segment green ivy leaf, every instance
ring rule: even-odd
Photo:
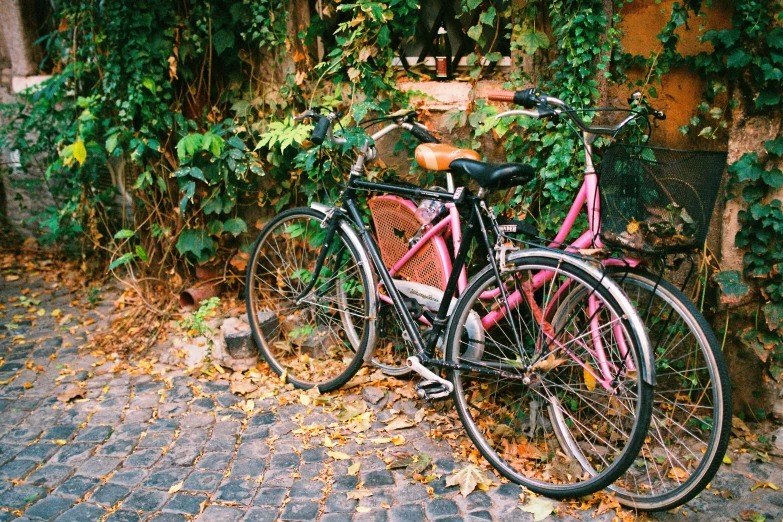
[[[194,134],[190,134],[180,139],[176,146],[178,157],[181,160],[192,157],[201,146],[204,139],[204,135],[195,133]]]
[[[775,140],[772,140],[765,142],[765,149],[771,154],[778,156],[783,156],[783,137],[779,137]]]
[[[183,230],[178,239],[176,246],[177,250],[183,255],[190,254],[199,262],[206,262],[214,253],[215,246],[214,241],[210,236],[205,229],[199,228],[197,229],[187,229]]]
[[[527,54],[532,54],[541,49],[547,49],[550,45],[550,41],[548,37],[545,33],[531,29],[530,29],[523,32],[520,36],[520,43]]]
[[[247,226],[244,220],[238,217],[227,220],[223,225],[223,231],[230,233],[235,237],[242,233],[247,232]]]
[[[752,60],[752,55],[748,53],[744,50],[740,48],[737,48],[729,54],[727,59],[726,66],[729,68],[741,68],[747,66]]]
[[[203,140],[201,144],[202,150],[211,152],[215,156],[217,157],[221,155],[224,149],[225,143],[223,139],[210,131],[207,131],[203,136]]]
[[[766,184],[774,189],[777,189],[783,187],[783,172],[778,168],[767,171],[763,171],[762,178]]]
[[[144,262],[146,263],[150,260],[146,251],[141,245],[137,245],[135,249],[136,253],[136,255]]]
[[[783,28],[778,27],[770,31],[767,35],[767,43],[772,47],[779,49],[783,49]]]
[[[128,263],[135,258],[135,253],[126,253],[121,256],[113,261],[109,266],[109,270],[112,270],[120,266]]]
[[[147,88],[150,92],[154,94],[156,92],[156,88],[154,80],[148,77],[144,77],[142,81],[142,85]]]
[[[121,229],[123,230],[119,230],[114,236],[114,239],[125,239],[133,237],[136,233],[132,230],[126,229]]]
[[[478,24],[476,25],[471,27],[467,32],[468,37],[475,41],[477,41],[481,38],[483,29],[482,30],[482,25]]]
[[[78,162],[80,166],[83,164],[86,159],[87,152],[85,146],[84,142],[80,139],[73,144],[73,158]]]
[[[731,271],[723,271],[715,274],[712,278],[719,286],[721,291],[720,301],[724,304],[729,305],[738,303],[744,297],[749,293],[750,289],[748,285],[741,280],[741,275],[739,271],[733,270]]]
[[[211,235],[220,235],[223,231],[223,223],[219,220],[215,219],[210,221],[207,225],[207,229]]]
[[[225,50],[229,48],[234,46],[235,41],[235,37],[233,32],[225,29],[221,29],[213,34],[212,39],[212,43],[215,50],[218,55],[222,54]]]
[[[760,108],[769,105],[776,105],[780,102],[781,98],[779,94],[775,92],[769,91],[763,91],[758,94],[755,102],[756,106]]]

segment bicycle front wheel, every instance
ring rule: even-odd
[[[526,251],[524,256],[514,256],[501,276],[502,288],[490,267],[475,277],[457,306],[448,334],[446,360],[460,365],[451,371],[455,404],[466,431],[482,455],[505,477],[538,493],[557,498],[583,496],[607,487],[629,467],[638,453],[650,421],[652,386],[642,377],[650,372],[649,346],[641,324],[632,305],[613,282],[588,265],[562,254],[543,251]],[[584,289],[584,297],[557,329],[548,320],[572,293]],[[576,457],[587,455],[585,463]]]
[[[728,446],[732,420],[731,387],[720,344],[704,318],[690,300],[672,284],[646,271],[619,269],[611,273],[639,310],[648,332],[656,363],[656,380],[652,419],[647,439],[634,464],[610,487],[621,504],[640,510],[649,511],[670,510],[692,499],[710,482],[719,468]]]
[[[283,212],[270,221],[261,232],[253,248],[246,277],[246,298],[247,312],[253,335],[262,355],[274,371],[299,388],[319,387],[320,392],[334,390],[347,382],[361,366],[369,344],[374,343],[375,327],[371,312],[374,306],[372,272],[361,245],[345,226],[339,225],[313,288],[305,295],[301,295],[315,276],[316,262],[322,250],[327,231],[322,225],[326,216],[322,212],[308,208],[295,208]]]

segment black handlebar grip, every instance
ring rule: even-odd
[[[534,88],[529,88],[524,90],[515,92],[513,100],[514,103],[529,109],[535,108],[539,105],[541,92]]]
[[[419,126],[414,124],[412,128],[410,129],[410,133],[415,137],[422,143],[441,143],[436,137],[432,135],[423,128]]]
[[[324,142],[330,123],[331,123],[328,117],[322,116],[319,120],[314,129],[311,136],[311,141],[316,145],[320,145]]]

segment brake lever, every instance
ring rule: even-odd
[[[298,116],[293,116],[293,121],[296,122],[302,121],[307,119],[311,119],[316,116],[320,116],[321,115],[316,112],[308,109],[305,112]]]

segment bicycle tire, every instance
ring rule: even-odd
[[[327,231],[322,225],[326,218],[326,213],[307,207],[288,209],[277,215],[263,228],[252,249],[246,276],[246,309],[253,336],[262,356],[278,375],[282,375],[297,388],[306,389],[316,386],[323,392],[334,390],[348,382],[363,364],[367,350],[375,341],[374,306],[374,280],[369,261],[360,241],[346,222],[339,225],[315,287],[297,304],[296,299],[311,279],[322,241]],[[269,312],[263,326],[258,315],[264,312]],[[336,275],[332,270],[340,259]]]
[[[626,342],[636,371],[626,371],[627,355],[613,361],[617,379],[625,379],[611,391],[587,382],[586,371],[576,360],[559,362],[554,350],[548,352],[555,360],[548,369],[534,372],[529,386],[517,384],[524,373],[521,368],[515,373],[509,363],[521,359],[522,351],[514,350],[514,361],[496,337],[503,335],[513,344],[500,321],[483,332],[483,351],[477,354],[474,338],[464,339],[465,323],[473,311],[485,319],[487,310],[497,310],[503,303],[487,304],[482,298],[496,279],[489,266],[473,279],[457,306],[449,327],[446,348],[446,360],[453,363],[471,361],[505,370],[506,375],[493,375],[494,382],[478,379],[478,371],[450,370],[449,375],[453,384],[456,409],[468,435],[479,451],[503,476],[537,493],[556,498],[578,497],[593,493],[608,486],[634,462],[648,429],[652,405],[652,391],[649,347],[642,325],[631,304],[614,283],[595,269],[564,254],[545,250],[528,251],[521,256],[511,255],[503,275],[505,285],[517,285],[515,280],[549,271],[552,275],[550,288],[537,290],[541,299],[551,296],[557,299],[544,304],[544,309],[557,305],[559,292],[552,292],[556,280],[583,286],[601,301],[604,312],[614,318],[601,326],[596,334],[602,336],[619,329]],[[547,323],[539,320],[528,298],[527,310],[519,303],[511,315],[528,342],[539,362],[547,351],[538,349]],[[588,471],[567,456],[563,449],[575,444],[592,444],[597,463]],[[579,331],[575,337],[565,329],[548,333],[552,338],[573,336],[571,351],[582,350],[581,358],[591,365],[580,345],[593,339],[591,332]],[[574,432],[554,438],[552,430],[558,419],[572,425]],[[598,455],[601,443],[607,446],[600,451],[615,451],[616,455],[605,457]],[[538,332],[530,330],[535,323],[544,325]],[[489,424],[498,418],[502,420],[493,427]],[[576,315],[572,326],[578,327]],[[590,323],[592,315],[583,319]]]
[[[641,316],[647,327],[652,346],[656,355],[656,385],[653,406],[653,417],[648,438],[637,460],[621,479],[625,484],[635,479],[637,485],[633,488],[618,481],[609,488],[621,504],[642,511],[658,511],[669,510],[686,503],[697,495],[707,486],[719,469],[728,446],[732,424],[732,403],[730,379],[719,341],[703,316],[686,295],[671,283],[643,270],[616,269],[609,272],[643,312]],[[667,431],[674,439],[675,423],[671,419],[673,413],[691,407],[683,404],[685,395],[678,397],[678,390],[669,390],[676,375],[685,382],[701,376],[709,379],[703,392],[710,396],[706,405],[699,403],[691,408],[708,409],[712,403],[711,430],[703,420],[697,427],[689,426],[681,436],[687,440],[666,440]],[[686,344],[687,335],[670,340],[671,330],[666,326],[659,328],[657,319],[661,318],[662,312],[654,312],[655,301],[643,302],[639,290],[655,293],[657,300],[667,304],[671,314],[681,317],[673,322],[674,327],[681,320],[695,342]],[[655,455],[663,451],[669,467],[673,467],[676,462],[689,465],[690,470],[677,466],[688,473],[688,479],[681,481],[680,472],[650,473],[650,460],[645,458],[645,454]],[[673,370],[666,368],[677,360],[684,361]],[[687,459],[674,453],[688,449]],[[661,423],[660,418],[669,418],[671,423]],[[683,369],[685,363],[691,363],[691,370]],[[665,364],[662,360],[668,353],[669,357]],[[657,482],[661,485],[657,488],[650,482]],[[668,346],[661,346],[662,341],[667,341]],[[632,471],[640,471],[633,477]]]

